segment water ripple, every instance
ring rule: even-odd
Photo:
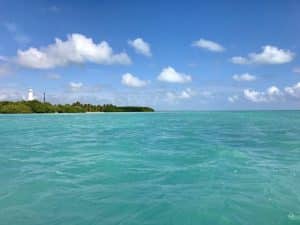
[[[284,111],[280,112],[199,112],[137,113],[83,115],[0,115],[0,224],[28,225],[51,224],[65,225],[72,224],[114,224],[131,225],[151,224],[155,225],[210,224],[299,224],[300,200],[300,113],[296,111]]]

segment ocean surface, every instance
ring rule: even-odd
[[[0,115],[0,225],[167,225],[213,225],[224,224],[245,225],[300,224],[300,111],[263,111],[259,112],[172,112],[138,113],[66,114],[30,115]]]

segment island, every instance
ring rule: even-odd
[[[117,106],[110,104],[99,105],[87,104],[83,104],[79,102],[76,102],[72,104],[53,104],[46,102],[41,102],[37,100],[30,101],[0,101],[0,113],[5,114],[31,113],[78,113],[101,112],[153,112],[154,110],[153,108],[140,106]]]

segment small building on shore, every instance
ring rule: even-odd
[[[28,95],[27,100],[30,101],[34,100],[35,98],[34,99],[33,89],[29,89],[28,91]]]

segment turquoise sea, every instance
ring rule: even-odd
[[[300,224],[300,111],[262,111],[258,112],[167,112],[145,113],[62,114],[34,115],[0,115],[0,225],[167,225],[211,225],[226,224],[243,225]]]

